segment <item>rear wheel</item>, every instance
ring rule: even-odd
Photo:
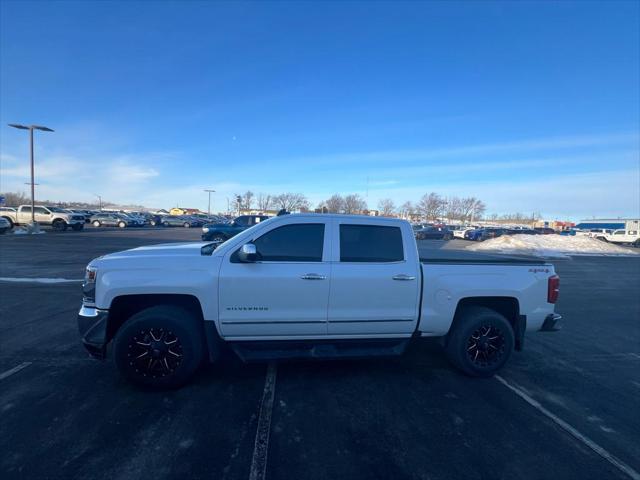
[[[94,223],[92,223],[94,227],[100,227],[101,225],[100,221],[96,220],[94,221],[92,222]]]
[[[189,228],[192,226],[187,222],[186,222],[183,224],[184,228]]]
[[[205,353],[204,334],[201,322],[193,314],[182,308],[169,305],[162,305],[143,310],[130,318],[119,330],[114,340],[114,356],[117,367],[123,376],[137,384],[161,388],[174,388],[185,384],[192,376],[202,362]]]
[[[120,221],[118,224],[119,229],[120,228],[124,228],[126,227],[126,223],[124,221]]]
[[[164,222],[161,224],[165,227],[169,227],[169,223],[165,221],[166,222]]]
[[[509,358],[513,350],[515,342],[513,329],[505,317],[493,310],[483,307],[468,307],[461,313],[448,337],[446,345],[446,353],[449,360],[465,374],[476,377],[490,377],[503,367]]]
[[[1,217],[4,218],[9,222],[9,225],[8,229],[12,229],[14,227],[14,223],[13,222],[10,218],[6,217]]]

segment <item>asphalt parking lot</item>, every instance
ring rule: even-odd
[[[640,478],[640,259],[627,257],[579,257],[553,261],[561,278],[561,294],[557,309],[565,319],[561,332],[528,335],[524,352],[516,353],[498,379],[470,379],[453,370],[445,360],[436,341],[416,343],[402,358],[365,361],[293,362],[274,365],[270,378],[275,381],[265,469],[267,479],[457,479]],[[256,434],[263,405],[267,365],[244,365],[229,353],[219,363],[200,372],[193,383],[177,391],[161,392],[141,390],[122,381],[111,363],[88,359],[76,333],[76,314],[81,301],[80,282],[36,283],[35,278],[81,279],[85,264],[95,256],[140,245],[199,239],[199,229],[142,229],[59,232],[36,236],[0,236],[0,478],[27,478],[82,479],[178,478],[249,479],[255,462]],[[422,257],[460,249],[464,242],[420,241]]]

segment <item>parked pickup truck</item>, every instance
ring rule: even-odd
[[[34,209],[34,217],[36,222],[41,225],[49,225],[58,230],[65,230],[69,227],[76,231],[82,230],[85,223],[85,216],[68,212],[61,208],[57,207],[36,205]],[[16,211],[3,210],[0,215],[10,221],[12,226],[19,225],[30,224],[32,220],[31,205],[20,205]]]
[[[403,220],[342,215],[299,214],[276,217],[261,222],[223,243],[184,243],[141,247],[100,257],[88,263],[83,288],[83,303],[78,316],[79,330],[85,347],[93,357],[105,358],[108,349],[121,373],[133,382],[160,387],[174,387],[186,382],[205,358],[215,362],[225,342],[244,362],[284,358],[338,358],[402,354],[410,342],[422,337],[440,337],[449,360],[467,375],[489,377],[503,366],[513,351],[523,348],[525,331],[554,331],[561,317],[553,312],[560,282],[552,265],[541,260],[481,257],[465,260],[420,259],[411,226]]]

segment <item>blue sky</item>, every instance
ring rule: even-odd
[[[5,126],[10,122],[45,124],[57,132],[37,135],[36,170],[39,196],[57,200],[91,200],[96,193],[109,200],[157,207],[184,206],[206,208],[205,188],[215,188],[214,206],[226,208],[226,198],[246,190],[269,193],[304,192],[314,204],[334,193],[361,193],[374,209],[380,198],[391,197],[399,204],[433,190],[444,195],[479,196],[493,213],[540,211],[545,217],[640,216],[640,4],[636,2],[297,2],[27,2],[1,1],[0,14],[0,190],[27,190],[28,148],[26,133]]]

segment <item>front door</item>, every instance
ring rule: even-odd
[[[222,336],[243,338],[262,337],[286,337],[291,339],[327,334],[327,306],[331,273],[329,239],[330,225],[317,220],[297,219],[295,223],[279,226],[264,232],[259,232],[252,240],[256,247],[258,259],[251,263],[240,263],[237,253],[241,246],[224,256],[219,278],[219,314]]]
[[[409,335],[415,330],[418,314],[420,275],[417,259],[412,258],[408,262],[409,244],[403,240],[402,232],[399,226],[368,225],[357,220],[338,220],[334,233],[334,244],[339,245],[339,251],[334,254],[328,316],[328,332],[332,335]]]

